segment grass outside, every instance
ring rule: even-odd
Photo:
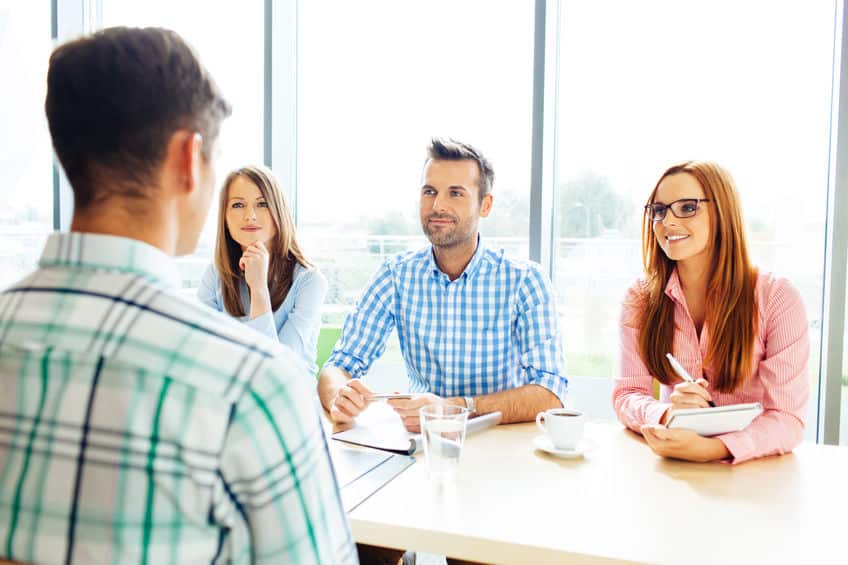
[[[613,360],[610,356],[594,355],[585,355],[573,354],[566,356],[566,362],[567,374],[592,377],[607,378],[611,378],[613,373]]]

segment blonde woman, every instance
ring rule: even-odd
[[[615,379],[613,403],[620,422],[643,435],[649,446],[660,456],[693,461],[728,460],[735,463],[758,457],[789,452],[802,441],[809,391],[807,368],[809,352],[808,322],[799,293],[787,280],[757,271],[749,259],[738,195],[732,178],[722,167],[710,162],[687,162],[667,169],[649,196],[642,228],[642,256],[646,276],[630,289],[624,303],[621,320],[622,359],[620,375]],[[708,407],[711,400],[717,405],[760,402],[765,411],[745,430],[707,438],[685,429],[669,429],[664,426],[671,411],[682,408]],[[697,382],[680,382],[664,356],[670,351]],[[660,381],[661,400],[653,398],[653,379]]]
[[[198,291],[200,301],[216,310],[230,314],[254,329],[288,346],[300,356],[312,375],[317,372],[315,357],[321,318],[321,309],[328,285],[324,276],[305,259],[297,242],[293,218],[278,184],[270,171],[262,167],[246,166],[230,173],[223,184],[220,199],[215,259],[205,272]]]

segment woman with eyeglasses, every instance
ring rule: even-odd
[[[272,172],[260,166],[246,166],[231,172],[226,179],[220,194],[217,237],[214,263],[207,268],[198,290],[198,299],[210,307],[233,316],[257,331],[288,346],[302,359],[307,370],[313,375],[317,372],[316,355],[321,318],[321,309],[327,289],[327,281],[317,268],[312,266],[301,251],[296,236],[293,218],[283,194]]]
[[[802,441],[809,391],[807,368],[809,350],[808,323],[799,292],[785,279],[758,271],[749,258],[738,194],[730,174],[715,163],[690,161],[672,167],[663,173],[648,200],[642,228],[642,256],[645,274],[627,293],[621,315],[621,373],[615,378],[613,401],[618,418],[627,427],[642,434],[652,450],[660,456],[693,461],[725,460],[736,463],[762,456],[789,452]],[[760,402],[765,410],[745,430],[704,438],[690,429],[669,429],[665,425],[672,410],[707,407],[711,401],[716,405]],[[686,382],[676,375],[665,356],[670,351],[697,382]],[[653,379],[660,382],[660,400],[654,399]]]

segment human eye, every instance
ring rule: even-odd
[[[451,196],[454,197],[461,197],[463,196],[462,191],[458,190],[451,190]]]
[[[678,212],[682,214],[694,214],[697,209],[697,201],[693,200],[688,200],[677,203]]]
[[[667,207],[663,204],[654,203],[649,205],[648,208],[652,217],[656,218],[657,217],[662,215]]]
[[[435,194],[435,190],[431,188],[424,188],[426,189],[422,189],[422,195],[429,196],[431,196]]]
[[[262,200],[264,201],[259,201],[257,204],[258,207],[262,207],[267,208],[268,206],[268,205],[267,201],[266,201]]]
[[[244,206],[243,203],[239,202],[234,202],[231,204],[231,208],[241,208]]]

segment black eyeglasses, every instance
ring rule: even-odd
[[[646,214],[650,216],[651,220],[655,222],[662,221],[666,216],[667,210],[671,209],[673,215],[677,218],[688,218],[695,215],[699,207],[699,202],[706,202],[711,201],[708,199],[685,198],[674,201],[668,204],[658,203],[649,204],[645,206]]]

